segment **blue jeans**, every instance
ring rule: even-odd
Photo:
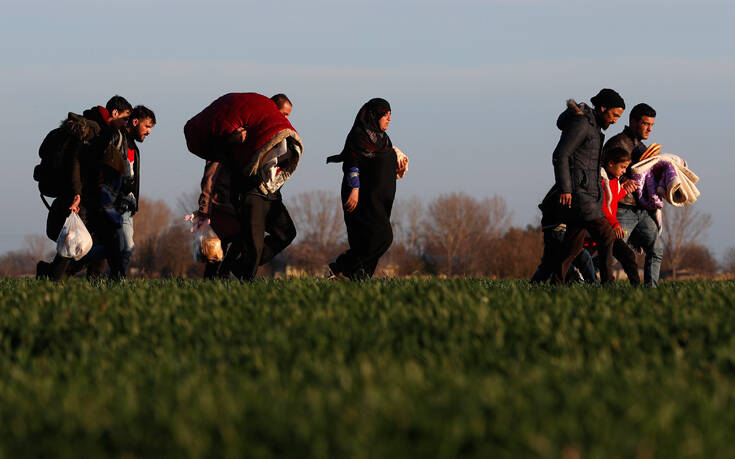
[[[122,258],[122,271],[125,273],[135,247],[133,236],[133,219],[131,212],[127,211],[121,214],[121,227],[118,231],[120,239],[120,246]]]
[[[644,276],[644,283],[646,287],[656,288],[658,285],[660,270],[663,257],[663,244],[659,235],[658,225],[648,210],[620,204],[617,213],[617,218],[622,227],[625,231],[625,241],[633,246],[642,248],[645,253]]]

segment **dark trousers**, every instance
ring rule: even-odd
[[[631,285],[638,285],[641,283],[634,251],[628,246],[623,239],[619,239],[615,238],[613,245],[613,255],[620,263],[629,280]]]
[[[238,209],[241,227],[241,232],[239,236],[241,247],[240,261],[236,262],[233,270],[240,279],[251,280],[255,277],[258,267],[270,261],[293,241],[296,235],[296,230],[293,222],[286,208],[280,199],[270,200],[255,194],[245,194],[240,197]]]
[[[334,265],[329,267],[336,273],[340,273],[353,280],[369,279],[373,276],[380,259],[388,250],[392,244],[393,240],[392,228],[389,220],[371,222],[373,224],[368,228],[361,227],[355,222],[348,221],[347,226],[349,249],[335,260]]]
[[[531,279],[531,283],[539,283],[547,281],[552,276],[555,262],[561,255],[565,232],[563,231],[554,231],[549,229],[544,231],[544,249],[541,262]],[[586,283],[595,284],[599,284],[596,271],[592,257],[588,251],[583,248],[577,257],[573,260],[572,265],[579,270]]]
[[[233,271],[235,263],[237,263],[241,254],[241,245],[242,241],[235,237],[221,239],[221,244],[224,251],[224,257],[222,261],[216,262],[210,262],[206,263],[204,273],[204,279],[211,280],[218,279],[229,279],[229,273]]]
[[[597,244],[601,284],[607,284],[612,282],[612,250],[614,238],[614,234],[611,226],[605,218],[600,218],[596,220],[568,223],[565,237],[559,256],[555,262],[551,281],[555,284],[563,284],[567,273],[573,261],[583,249],[586,230]]]

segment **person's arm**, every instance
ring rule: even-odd
[[[79,206],[81,202],[82,183],[81,168],[79,157],[79,148],[75,148],[74,152],[71,152],[70,163],[70,180],[73,198],[72,202],[69,208],[72,212],[77,213],[79,212]]]
[[[554,168],[555,181],[560,193],[560,203],[564,205],[571,206],[572,181],[570,163],[570,159],[574,151],[581,145],[585,138],[584,123],[588,122],[581,115],[572,120],[567,128],[562,131],[561,137],[552,155],[552,161]]]
[[[205,166],[204,173],[201,183],[201,193],[198,201],[199,207],[198,212],[201,216],[205,216],[209,215],[212,193],[215,179],[217,171],[222,163],[208,160]]]

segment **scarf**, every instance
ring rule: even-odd
[[[374,98],[363,105],[356,116],[353,126],[347,136],[344,147],[341,153],[327,158],[327,163],[340,162],[344,162],[348,155],[358,155],[368,158],[374,157],[377,152],[384,150],[392,146],[391,142],[387,134],[379,128],[378,122],[387,112],[391,111],[390,104],[384,99],[378,98]]]

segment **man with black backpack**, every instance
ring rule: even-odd
[[[115,174],[110,174],[105,164],[122,164],[122,155],[126,154],[125,139],[120,130],[126,124],[132,109],[131,105],[122,96],[113,96],[104,107],[98,106],[84,112],[82,116],[71,113],[59,128],[52,130],[46,137],[39,150],[42,162],[34,170],[34,178],[38,181],[42,199],[49,209],[46,232],[49,238],[56,241],[70,212],[78,213],[96,240],[103,245],[114,276],[119,276],[120,264],[119,243],[113,222],[108,222],[104,215],[104,181]],[[49,277],[55,280],[63,279],[72,260],[57,255],[51,264],[42,261],[37,264],[37,277]],[[56,198],[49,207],[43,195]]]

